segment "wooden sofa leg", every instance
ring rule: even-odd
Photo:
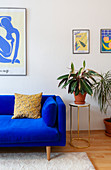
[[[50,146],[46,146],[47,158],[48,161],[50,161],[50,157],[51,147]]]

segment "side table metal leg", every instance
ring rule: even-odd
[[[90,144],[90,103],[89,105],[89,146]]]
[[[78,140],[79,138],[79,106],[78,108]]]
[[[72,106],[70,106],[70,144],[72,140]]]

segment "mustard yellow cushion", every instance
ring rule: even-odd
[[[14,113],[14,117],[13,115],[12,119],[19,118],[33,118],[35,119],[40,118],[41,114],[40,112],[41,108],[41,105],[42,93],[33,95],[29,95],[17,94],[15,92],[15,98]]]

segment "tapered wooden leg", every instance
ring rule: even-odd
[[[50,157],[51,147],[50,146],[46,146],[47,158],[48,161],[50,161]]]

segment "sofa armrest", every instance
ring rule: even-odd
[[[59,134],[60,132],[60,142],[61,146],[65,146],[66,142],[66,107],[64,103],[60,97],[58,96],[56,96],[57,107],[58,111],[58,118],[57,116],[58,121],[57,119]]]

